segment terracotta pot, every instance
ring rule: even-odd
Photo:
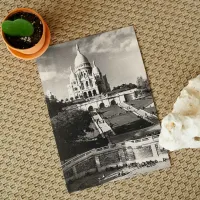
[[[31,13],[35,15],[39,18],[42,23],[43,27],[43,33],[41,38],[38,43],[33,46],[33,47],[26,49],[19,49],[11,46],[8,42],[5,37],[5,35],[1,29],[2,33],[3,39],[6,44],[9,51],[15,56],[22,59],[28,60],[36,58],[40,56],[45,52],[48,47],[50,43],[50,33],[49,29],[47,25],[41,16],[35,11],[31,9],[27,8],[16,8],[10,12],[4,20],[4,21],[14,14],[20,12],[26,12]]]

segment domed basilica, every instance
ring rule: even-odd
[[[76,49],[77,53],[74,64],[75,65],[74,70],[70,67],[71,72],[70,77],[70,83],[68,86],[69,99],[76,99],[93,97],[97,95],[106,93],[110,91],[110,86],[107,80],[107,79],[106,75],[102,75],[102,74],[98,67],[96,66],[94,60],[93,62],[93,67],[88,60],[80,51],[78,45],[76,45]]]

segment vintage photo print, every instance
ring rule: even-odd
[[[60,158],[67,187],[69,192],[72,192],[99,185],[110,181],[114,181],[135,176],[140,173],[144,173],[169,167],[170,163],[167,151],[159,146],[158,142],[158,138],[160,131],[160,126],[152,96],[135,33],[133,27],[126,27],[120,29],[52,46],[37,61],[46,101]]]

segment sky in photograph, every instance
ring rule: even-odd
[[[39,71],[45,95],[49,90],[59,99],[64,99],[68,98],[68,94],[67,85],[69,84],[70,66],[74,69],[74,62],[76,55],[76,44],[78,44],[81,53],[86,56],[91,64],[91,66],[94,59],[96,65],[101,71],[103,75],[106,74],[109,83],[111,87],[111,89],[115,86],[120,85],[124,83],[136,83],[137,76],[141,76],[146,79],[146,74],[136,37],[133,27],[127,27],[116,30],[91,36],[84,38],[52,46],[37,60]]]

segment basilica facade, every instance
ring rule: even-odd
[[[68,86],[68,90],[69,98],[72,99],[76,99],[85,98],[85,99],[94,97],[100,94],[104,94],[110,91],[110,86],[107,80],[107,79],[106,75],[102,75],[101,71],[99,69],[96,65],[94,60],[92,66],[89,61],[80,51],[78,45],[76,45],[76,50],[77,54],[74,63],[74,68],[73,70],[71,66],[70,69],[71,70],[70,77],[70,83]]]

